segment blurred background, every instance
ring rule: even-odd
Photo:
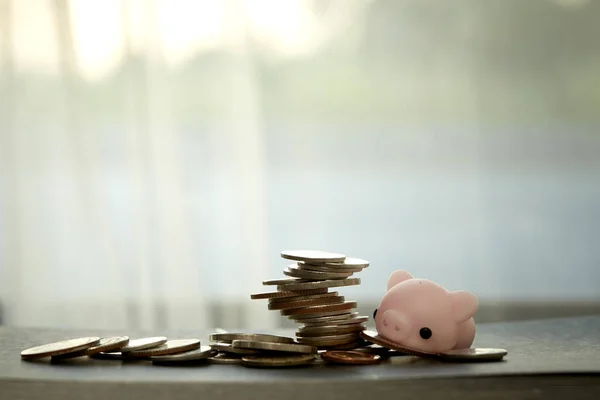
[[[370,315],[385,290],[387,277],[395,268],[479,295],[479,322],[600,312],[600,0],[221,0],[0,0],[0,324],[19,326],[144,329],[225,327],[274,328],[289,323],[248,294],[262,290],[261,280],[280,277],[288,262],[278,257],[281,249],[306,248],[333,251],[371,260],[371,266],[359,274],[362,286],[339,289],[349,299],[358,300],[362,312]]]

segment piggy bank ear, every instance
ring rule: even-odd
[[[451,298],[453,316],[456,322],[461,322],[465,321],[474,316],[478,308],[478,298],[471,293],[464,291],[455,291],[448,294]]]
[[[406,280],[411,279],[414,277],[409,273],[405,271],[401,270],[398,270],[393,272],[390,276],[388,280],[387,286],[387,290],[389,290],[396,285]]]

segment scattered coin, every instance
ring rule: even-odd
[[[376,344],[371,344],[354,350],[357,351],[366,353],[379,355],[380,357],[385,358],[395,355],[406,355],[403,353],[401,353]]]
[[[381,358],[379,355],[366,353],[355,351],[333,351],[329,350],[331,351],[326,351],[320,354],[321,358],[329,362],[341,364],[358,365],[368,365],[377,364],[381,362]]]
[[[170,363],[177,363],[197,361],[201,360],[205,360],[211,356],[215,356],[216,351],[212,350],[209,346],[201,346],[200,348],[189,351],[174,354],[157,356],[153,356],[150,358],[153,364],[159,363],[163,364]]]
[[[301,327],[296,334],[296,336],[303,337],[310,337],[326,335],[334,335],[351,333],[355,332],[356,333],[366,329],[365,325],[359,324],[355,324],[351,325],[327,325],[319,327],[311,327],[309,326]]]
[[[241,348],[237,348],[233,347],[231,343],[215,343],[210,345],[211,349],[221,352],[230,354],[247,355],[254,355],[259,353],[258,351],[254,350]]]
[[[295,309],[305,307],[322,305],[333,304],[340,304],[344,302],[345,298],[344,296],[339,296],[335,297],[326,297],[314,299],[305,300],[289,302],[281,302],[271,303],[267,306],[269,310],[276,310]]]
[[[38,346],[23,350],[20,357],[24,360],[32,360],[52,356],[56,356],[70,353],[74,353],[83,350],[85,350],[99,343],[101,339],[98,337],[85,337],[81,338],[77,338]]]
[[[316,352],[315,348],[311,346],[299,344],[292,344],[274,343],[254,341],[242,340],[235,340],[232,344],[232,348],[243,349],[247,349],[269,351],[287,352],[292,353],[311,354]]]
[[[508,353],[506,349],[484,348],[469,348],[467,349],[455,349],[440,353],[439,356],[440,360],[451,362],[475,362],[498,361],[502,360],[504,356]]]
[[[200,347],[200,339],[174,339],[167,341],[163,344],[156,347],[128,352],[127,355],[131,357],[146,357],[167,355],[184,352],[197,349]]]
[[[360,333],[361,337],[368,342],[378,344],[382,346],[390,349],[417,356],[425,358],[436,358],[438,354],[427,353],[417,350],[402,346],[398,344],[380,336],[377,332],[365,330]]]
[[[230,343],[236,340],[245,340],[258,341],[278,343],[295,343],[293,338],[275,335],[265,334],[256,334],[234,333],[222,333],[220,334],[213,334],[208,338],[212,341]]]
[[[331,262],[336,262],[340,263],[345,260],[346,256],[342,254],[332,253],[323,251],[307,250],[287,250],[281,252],[281,257],[287,259],[298,261],[314,262],[318,263]]]
[[[109,352],[116,351],[127,345],[129,342],[129,336],[118,336],[116,337],[109,337],[101,338],[99,344],[95,346],[91,347],[87,349],[87,355],[90,356],[97,353],[104,352]]]
[[[296,267],[289,267],[282,272],[286,275],[303,279],[307,281],[312,281],[316,280],[320,281],[325,280],[330,280],[345,279],[352,275],[352,272],[321,272],[305,270],[300,269]],[[292,283],[307,283],[305,282],[289,282]]]
[[[220,353],[216,355],[208,358],[207,360],[209,363],[216,364],[241,364],[242,361],[241,356],[237,356],[233,354]]]
[[[339,295],[338,292],[330,292],[326,293],[310,295],[303,295],[290,297],[278,298],[273,298],[268,300],[269,304],[298,301],[309,300],[321,298],[332,297],[336,297]]]
[[[58,361],[70,359],[75,358],[82,357],[87,355],[87,349],[83,349],[78,351],[59,355],[53,356],[51,358],[52,361]]]
[[[257,293],[251,294],[251,299],[267,299],[276,298],[293,297],[302,295],[323,294],[327,293],[328,290],[327,287],[320,287],[318,288],[301,289],[297,290],[296,289],[290,290],[286,289],[276,292],[269,292]]]
[[[285,291],[294,291],[327,288],[349,286],[356,285],[360,285],[360,278],[349,278],[347,279],[329,280],[298,283],[293,283],[282,285],[277,286],[278,290]]]
[[[120,349],[121,352],[125,353],[134,351],[138,351],[148,349],[159,346],[167,342],[167,338],[163,336],[153,337],[142,338],[130,340],[128,344]]]
[[[242,358],[242,364],[246,366],[253,367],[272,368],[291,367],[311,364],[315,361],[315,356],[311,354],[306,355],[284,356],[274,356],[270,357],[260,356],[246,356]]]
[[[357,303],[354,301],[346,301],[339,304],[335,304],[319,305],[301,308],[297,309],[281,310],[281,314],[286,316],[291,315],[297,316],[308,315],[313,315],[326,312],[344,311],[349,310],[356,307]]]

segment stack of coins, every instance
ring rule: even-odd
[[[347,257],[342,254],[305,250],[281,251],[282,258],[296,261],[282,272],[289,278],[262,281],[264,286],[276,285],[278,291],[252,294],[251,299],[268,299],[269,310],[279,310],[282,315],[294,320],[302,325],[296,333],[298,343],[322,349],[339,350],[356,348],[364,343],[360,336],[360,332],[367,328],[363,324],[369,317],[359,315],[354,310],[357,306],[356,301],[348,301],[336,291],[329,292],[329,289],[360,284],[360,279],[350,277],[368,266],[369,262],[361,259]]]

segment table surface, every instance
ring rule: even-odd
[[[82,358],[52,365],[48,360],[25,362],[20,359],[20,350],[36,345],[86,335],[128,334],[132,337],[139,336],[124,332],[71,331],[1,327],[0,332],[0,399],[47,399],[72,397],[90,399],[142,398],[146,399],[213,398],[338,398],[351,399],[369,396],[397,396],[402,392],[402,399],[423,398],[542,398],[600,398],[600,316],[557,319],[479,325],[474,347],[506,348],[509,353],[502,362],[454,364],[408,356],[394,357],[378,365],[368,366],[336,366],[323,364],[291,369],[256,369],[235,365],[207,365],[187,367],[172,367],[152,366],[148,361],[128,362]],[[168,337],[199,337],[206,344],[209,331],[194,334],[178,332]]]

